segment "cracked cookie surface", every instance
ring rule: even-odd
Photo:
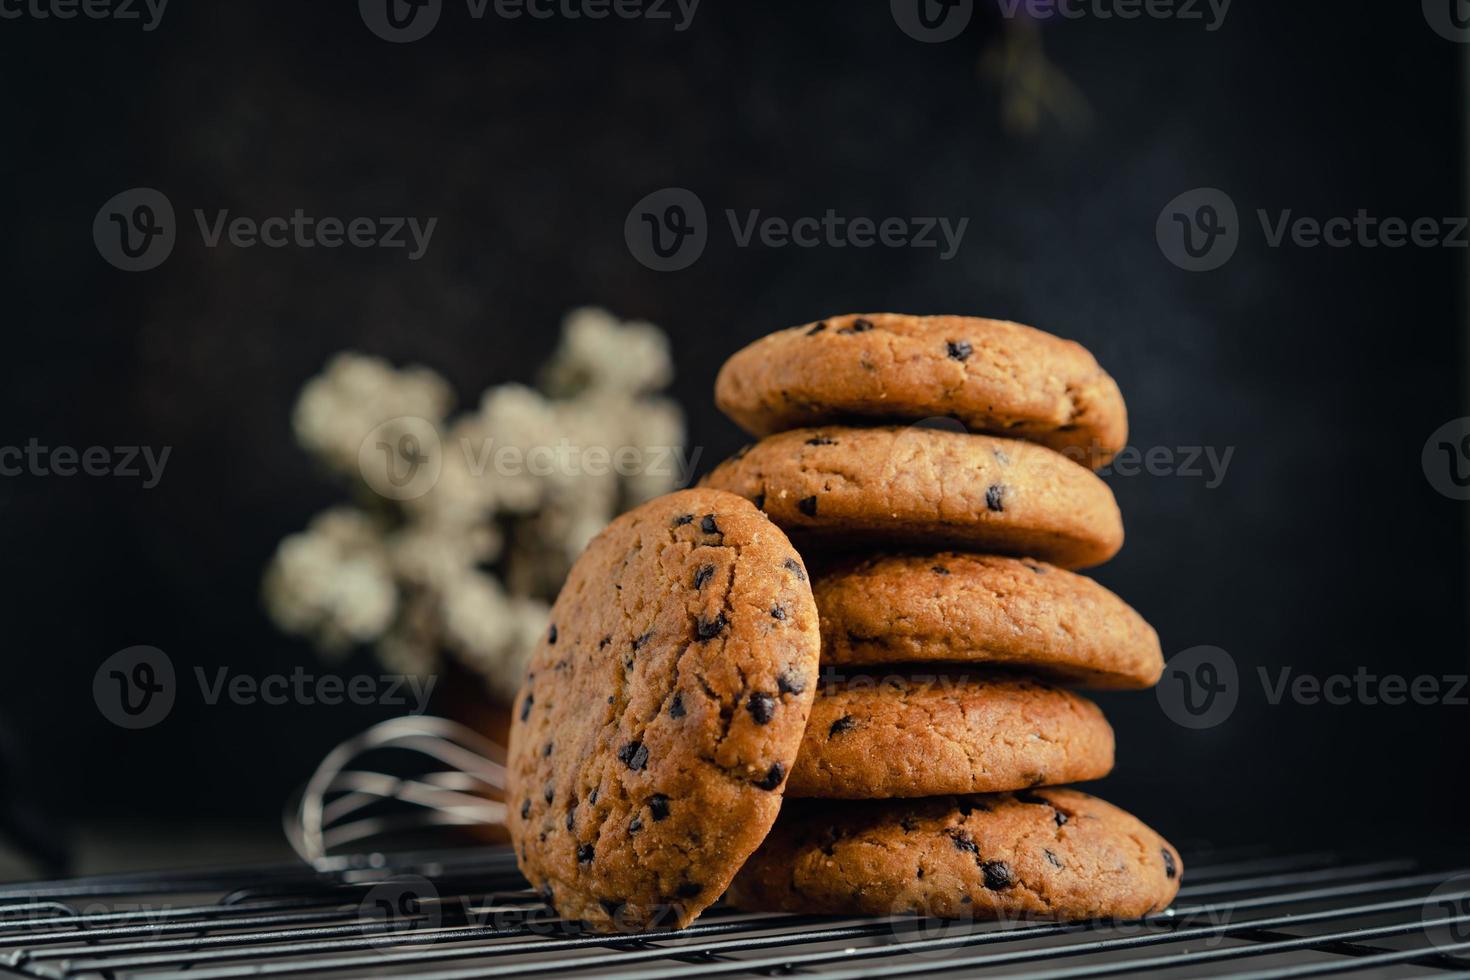
[[[784,534],[746,500],[714,490],[686,490],[656,499],[616,519],[590,543],[563,585],[514,707],[509,756],[509,828],[522,872],[560,914],[605,932],[684,926],[717,898],[772,824],[807,721],[817,681],[818,621],[804,564]]]
[[[823,662],[845,667],[900,663],[984,663],[1022,667],[1068,682],[1099,688],[1138,689],[1154,685],[1164,668],[1157,632],[1121,598],[1089,578],[1034,560],[956,552],[917,554],[885,554],[843,561],[815,570],[813,587],[821,621]]]
[[[1131,815],[1095,797],[1072,790],[1046,789],[1009,794],[850,803],[839,809],[824,801],[789,801],[768,838],[738,875],[728,895],[731,903],[745,910],[847,915],[887,915],[913,912],[950,918],[1133,919],[1164,910],[1177,894],[1184,865],[1168,841]]]
[[[1089,567],[1110,559],[1124,542],[1121,516],[1111,490],[1097,475],[1047,448],[1016,440],[912,426],[861,428],[826,426],[782,432],[768,437],[719,464],[700,484],[742,495],[766,511],[792,538],[834,548],[882,545],[966,549],[1037,558],[1067,568]]]
[[[998,792],[1098,779],[1110,773],[1114,759],[1114,733],[1098,707],[1086,698],[1030,679],[993,672],[916,672],[908,676],[854,675],[842,681],[823,676],[799,753],[787,785],[787,796],[850,799],[880,799]]]
[[[792,428],[855,420],[914,421],[937,417],[954,418],[970,430],[1031,440],[1067,453],[1073,460],[1095,468],[1107,462],[1127,441],[1127,411],[1118,386],[1082,345],[1014,322],[961,316],[917,316],[898,314],[858,314],[840,316],[772,333],[739,351],[724,364],[716,383],[716,404],[739,425],[757,437]]]

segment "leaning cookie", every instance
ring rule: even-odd
[[[959,552],[885,554],[843,561],[814,571],[813,587],[821,620],[823,662],[845,667],[901,663],[977,663],[1017,666],[1065,681],[1098,688],[1134,689],[1151,687],[1161,675],[1163,663],[1159,639],[1153,628],[1124,601],[1091,579],[1039,561]]]
[[[819,644],[817,618],[805,567],[784,534],[745,500],[714,490],[688,490],[656,499],[617,519],[589,544],[562,588],[514,709],[509,756],[509,830],[523,874],[561,914],[603,932],[684,926],[719,896],[771,826],[800,743],[814,695]]]
[[[1127,415],[1119,387],[1083,346],[1021,324],[972,316],[844,315],[777,332],[752,343],[725,362],[716,382],[716,402],[727,415],[757,437],[792,428],[857,420],[908,422],[938,417],[955,419],[971,430],[1040,442],[1094,468],[1107,462],[1127,441]]]
[[[998,792],[1097,779],[1110,773],[1114,760],[1114,735],[1098,706],[1082,697],[1031,679],[992,672],[964,673],[942,672],[884,676],[854,675],[842,680],[822,678],[801,748],[787,785],[787,797],[876,799]]]
[[[1047,448],[1026,442],[922,427],[827,427],[779,432],[718,465],[701,485],[731,491],[751,500],[792,536],[831,547],[913,546],[928,549],[951,547],[1038,558],[1066,568],[1088,567],[1108,560],[1122,547],[1122,519],[1110,488],[1093,473]]]
[[[1183,866],[1173,846],[1133,816],[1101,800],[1073,790],[1051,789],[1012,794],[851,803],[838,809],[823,801],[789,801],[769,837],[736,877],[727,899],[743,910],[849,915],[925,914],[949,918],[1134,919],[1164,910],[1177,894]]]

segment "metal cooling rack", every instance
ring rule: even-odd
[[[715,907],[684,932],[612,937],[585,934],[558,920],[528,891],[507,851],[498,848],[356,859],[319,872],[298,865],[98,877],[0,886],[0,970],[31,977],[170,977],[182,980],[287,975],[451,978],[572,975],[654,978],[796,975],[829,978],[942,975],[1066,978],[1144,974],[1163,977],[1299,977],[1346,973],[1382,977],[1470,977],[1470,860],[1457,868],[1410,859],[1355,861],[1319,854],[1191,867],[1173,910],[1145,922],[1120,924],[964,923],[914,919],[843,919],[743,914]]]

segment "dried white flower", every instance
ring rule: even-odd
[[[396,369],[378,357],[341,353],[301,393],[292,421],[300,443],[338,472],[350,475],[359,494],[383,490],[383,520],[352,508],[332,509],[281,543],[264,579],[267,611],[285,631],[310,637],[327,654],[370,641],[387,668],[429,674],[447,652],[484,675],[499,697],[512,699],[529,655],[546,629],[549,604],[585,544],[621,510],[685,484],[693,461],[684,457],[682,414],[673,402],[650,395],[673,377],[667,339],[648,323],[622,323],[603,310],[576,309],[565,318],[560,346],[542,374],[545,392],[514,383],[488,388],[473,411],[446,423],[453,396],[443,378],[424,368]],[[381,482],[389,467],[408,462],[389,453],[368,468],[361,454],[369,434],[385,446],[438,450],[425,485],[397,495]]]

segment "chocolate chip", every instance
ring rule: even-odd
[[[694,520],[694,516],[691,514],[685,514],[679,516],[674,519],[673,524],[674,527],[679,527],[689,524]]]
[[[809,517],[815,517],[817,513],[817,498],[813,495],[800,500],[797,505],[800,512]]]
[[[972,837],[966,831],[955,829],[950,829],[948,833],[956,849],[973,854],[978,854],[978,846]]]
[[[533,694],[527,693],[522,705],[520,716],[520,721],[526,721],[529,716],[534,700]]]
[[[554,785],[548,782],[544,787],[543,794],[545,802],[549,804],[553,802],[554,798]]]
[[[633,650],[637,651],[643,647],[647,642],[653,638],[655,631],[651,630],[634,639],[631,644]]]
[[[985,498],[986,504],[989,510],[999,512],[1004,511],[1004,505],[1003,500],[1006,490],[1005,486],[999,485],[992,485],[987,488]]]
[[[691,898],[700,894],[703,890],[704,886],[696,882],[684,882],[679,885],[676,893],[678,897],[685,898]]]
[[[633,741],[622,746],[618,752],[618,757],[630,770],[639,771],[645,767],[649,757],[649,752],[646,746],[640,741]]]
[[[816,436],[806,440],[806,445],[811,446],[831,446],[837,444],[835,440],[825,436]]]
[[[799,672],[793,669],[788,669],[778,676],[777,680],[778,690],[783,693],[801,693],[805,688],[805,681]]]
[[[1011,887],[1015,882],[1014,873],[1010,866],[1004,861],[993,860],[983,862],[981,866],[985,887],[991,890],[1001,890]]]
[[[696,572],[693,582],[694,589],[701,589],[708,582],[715,572],[715,566],[712,564],[704,564]]]
[[[1030,805],[1036,805],[1052,807],[1051,801],[1037,793],[1026,791],[1022,791],[1014,793],[1014,798],[1019,802]]]
[[[920,865],[917,869],[916,876],[917,879],[923,879],[925,875],[925,869]]]
[[[1044,854],[1048,862],[1058,869],[1063,867],[1062,863],[1052,851],[1048,849],[1044,849]]]
[[[668,712],[670,717],[676,719],[684,717],[686,713],[681,692],[675,692],[670,700]]]
[[[641,830],[643,825],[642,820],[640,816],[635,815],[630,821],[628,828],[629,833],[635,833]]]
[[[974,352],[972,346],[968,341],[947,342],[947,350],[948,356],[952,359],[963,362]]]
[[[829,738],[836,735],[844,733],[853,729],[856,725],[856,721],[849,715],[845,715],[833,722],[829,728]]]
[[[828,324],[824,321],[818,321],[804,336],[812,336],[824,331],[828,328]]]
[[[770,613],[773,618],[784,621],[787,616],[786,611],[781,606],[777,605],[772,607]]]
[[[854,334],[866,332],[872,330],[874,325],[870,321],[865,318],[858,318],[853,320],[848,327],[840,328],[836,333],[843,334]]]
[[[599,642],[599,649],[605,648],[612,642],[612,635],[605,635]]]
[[[1039,574],[1047,574],[1047,569],[1040,565],[1028,562],[1023,562],[1024,566],[1034,573]]]
[[[964,817],[970,816],[974,812],[974,807],[971,801],[965,800],[960,800],[957,805],[958,812]]]
[[[1055,822],[1058,827],[1065,825],[1070,819],[1068,815],[1060,810],[1056,810],[1054,818]]]
[[[707,641],[721,634],[728,624],[724,614],[720,613],[710,620],[701,615],[697,620],[696,627],[697,636],[700,641]]]
[[[547,642],[551,645],[555,645],[558,637],[558,632],[555,624],[551,624],[548,633]]]
[[[947,576],[951,574],[949,569],[941,565],[935,565],[930,568],[934,573]]]
[[[565,822],[565,828],[569,831],[573,830],[574,826],[575,817],[577,806],[573,805],[567,811]]]
[[[758,788],[769,791],[775,790],[781,785],[785,777],[785,770],[783,765],[779,762],[772,765],[763,778],[755,783]]]
[[[520,815],[522,819],[527,819],[529,816],[531,808],[531,802],[529,798],[524,800],[520,809]]]
[[[709,514],[704,516],[701,521],[701,530],[707,534],[716,534],[721,533],[720,529],[713,514]]]
[[[765,500],[766,494],[762,492],[755,495],[752,499],[753,505],[762,510],[764,509]]]
[[[543,747],[542,754],[543,758],[548,757],[552,754],[554,747],[554,743],[548,742]]]
[[[593,788],[588,797],[588,801],[590,805],[596,805],[599,795],[599,788]]]
[[[1177,876],[1177,864],[1174,856],[1169,850],[1160,848],[1164,861],[1166,877],[1172,880]]]
[[[776,708],[776,697],[766,693],[758,692],[752,694],[749,698],[746,706],[748,711],[757,724],[765,725],[773,719]]]
[[[784,567],[795,574],[799,581],[806,581],[806,575],[800,563],[794,558],[788,558],[783,563]]]
[[[663,794],[655,794],[648,798],[648,806],[652,819],[656,822],[664,820],[669,816],[670,808],[670,800],[668,796]]]

